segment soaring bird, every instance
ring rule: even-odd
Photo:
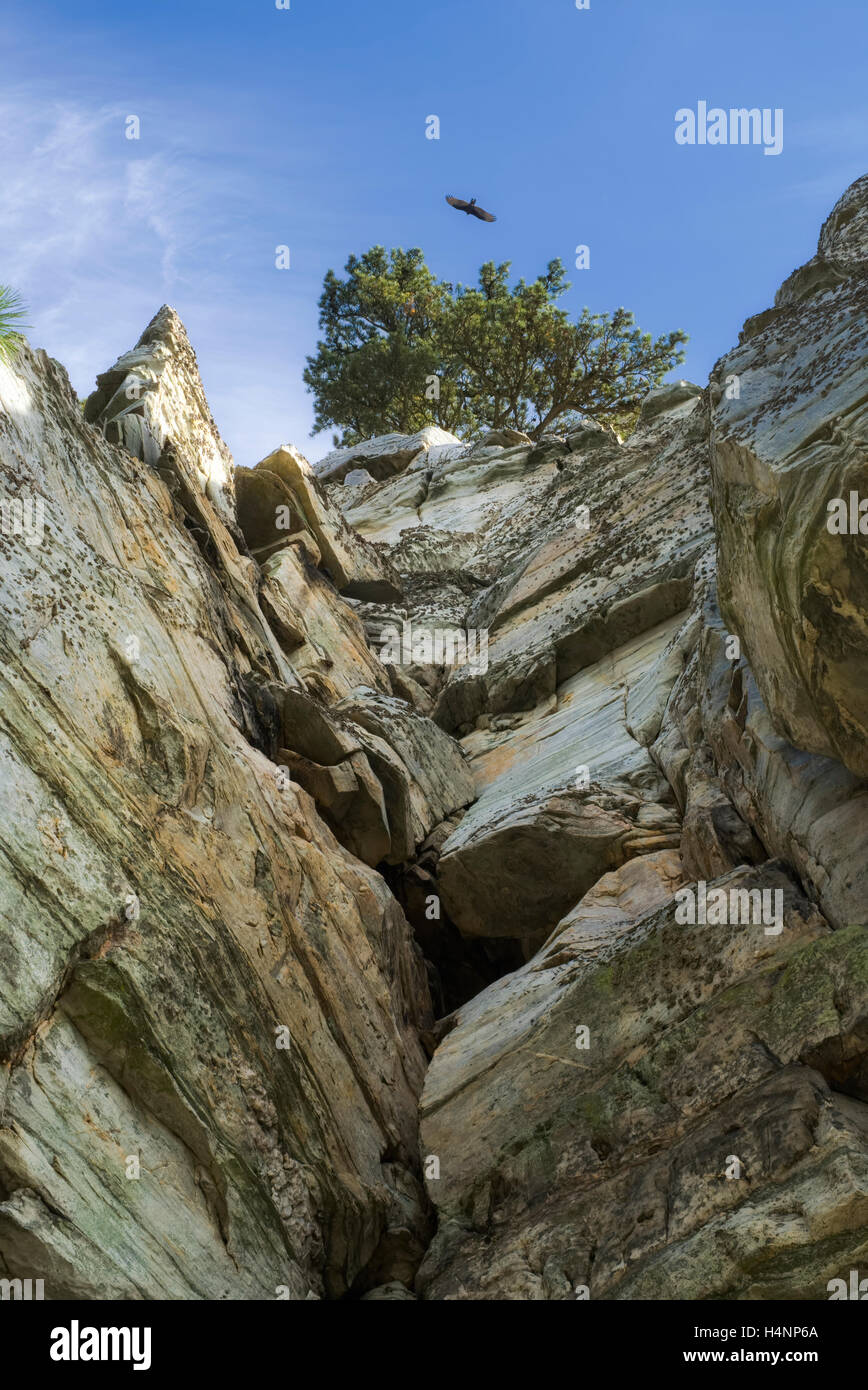
[[[493,222],[497,220],[494,215],[477,206],[475,197],[468,202],[447,194],[446,200],[449,205],[456,209],[464,212],[468,215],[472,215],[480,220],[488,222]]]

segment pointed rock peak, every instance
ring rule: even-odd
[[[164,304],[149,322],[136,344],[136,348],[146,347],[162,343],[172,351],[184,350],[193,351],[185,326],[180,316],[172,306]]]
[[[233,459],[218,431],[209,408],[194,351],[181,318],[171,306],[163,305],[150,321],[133,349],[122,355],[108,371],[97,376],[97,387],[85,404],[85,418],[104,431],[107,438],[153,467],[157,465],[170,444],[175,463],[183,469],[189,481],[205,493],[226,519],[234,520]]]
[[[835,290],[854,276],[863,276],[868,259],[868,175],[863,175],[848,188],[837,202],[821,228],[817,252],[810,260],[792,272],[777,291],[773,308],[746,321],[739,342],[747,341],[775,320],[777,311],[785,310],[813,296]]]

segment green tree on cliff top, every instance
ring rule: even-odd
[[[511,427],[535,437],[584,416],[623,430],[630,427],[643,396],[682,360],[686,335],[678,330],[655,339],[636,328],[632,314],[621,307],[610,314],[592,314],[586,307],[574,321],[557,303],[569,289],[562,262],[554,259],[535,281],[509,284],[510,263],[482,265],[475,288],[436,280],[418,249],[387,251],[379,246],[347,261],[345,279],[328,271],[319,305],[322,338],[303,375],[316,400],[315,433],[332,425],[341,431],[340,442],[348,444],[389,431],[411,433],[433,423],[466,438],[486,428]]]

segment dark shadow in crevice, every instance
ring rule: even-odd
[[[448,916],[439,897],[435,878],[418,864],[410,867],[381,865],[381,870],[411,925],[426,962],[435,1018],[442,1019],[496,981],[525,964],[520,941],[513,938],[464,938]]]

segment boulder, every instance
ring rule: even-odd
[[[271,491],[270,480],[273,475],[281,480],[319,548],[323,565],[338,590],[349,597],[386,602],[401,598],[401,587],[397,575],[385,559],[351,530],[321,488],[307,460],[290,445],[284,445],[260,463],[251,473],[264,475],[258,486],[269,496],[269,504],[278,500]],[[270,522],[274,541],[279,538],[276,512]]]
[[[401,473],[422,454],[435,447],[459,445],[460,441],[452,434],[435,426],[428,426],[411,436],[394,433],[382,436],[330,452],[316,464],[316,474],[322,481],[339,482],[352,470],[364,469],[375,479],[382,480]]]

